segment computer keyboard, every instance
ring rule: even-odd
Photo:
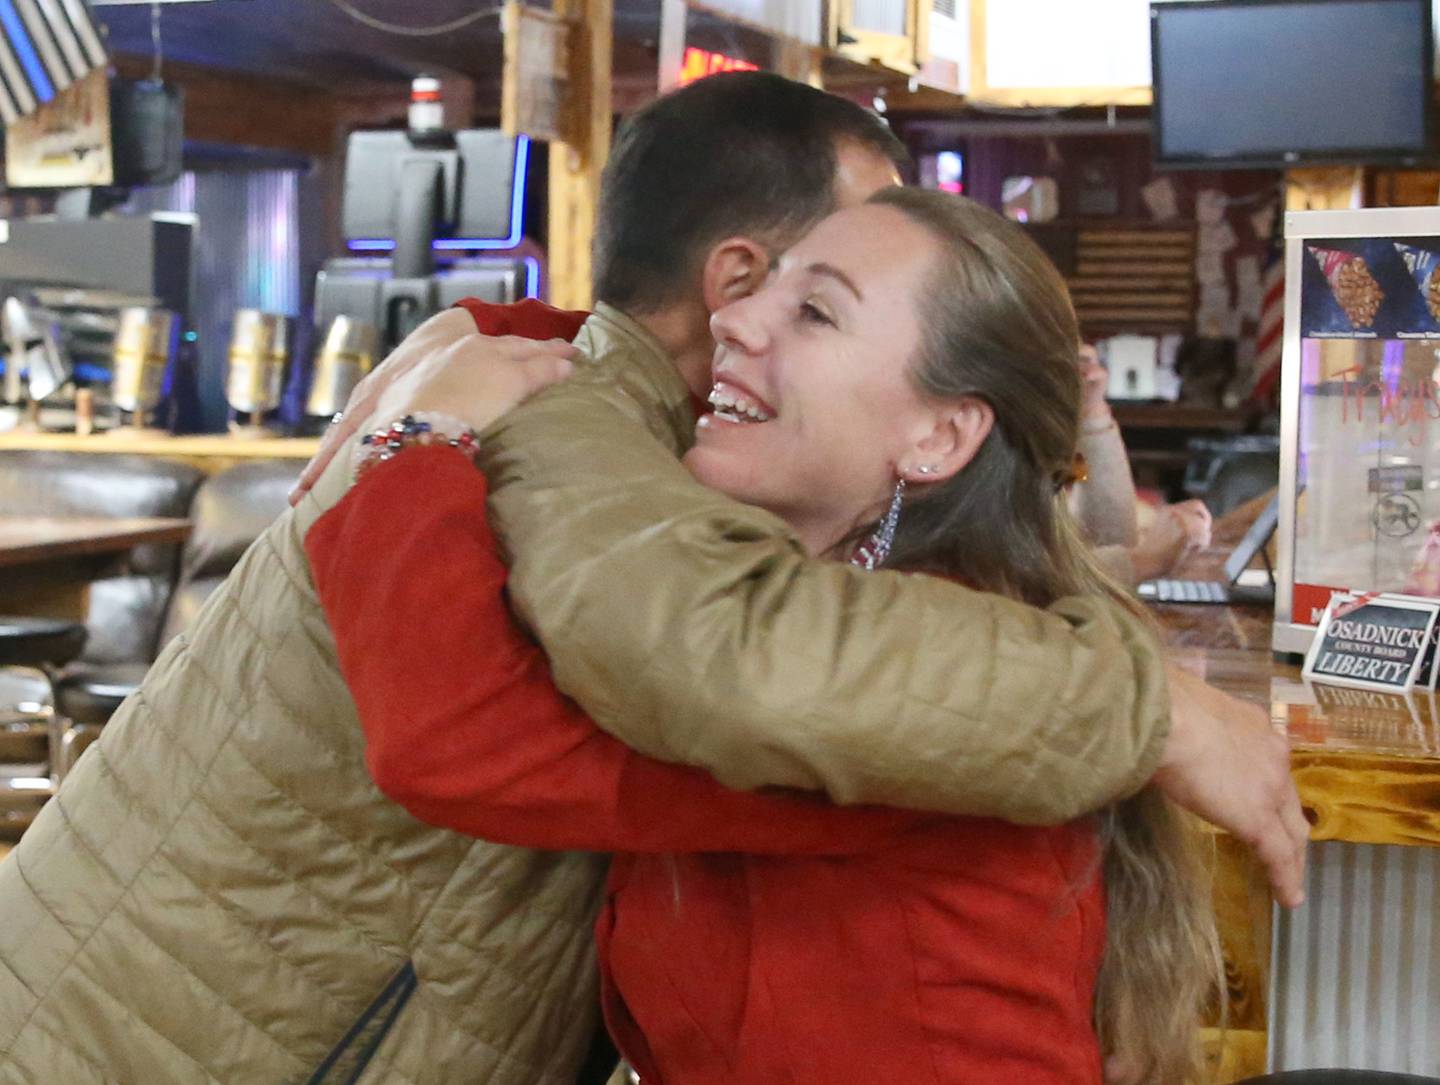
[[[1202,603],[1224,603],[1228,597],[1226,586],[1218,581],[1208,581],[1173,579],[1160,579],[1153,582],[1153,594],[1147,592],[1145,595],[1157,602]]]

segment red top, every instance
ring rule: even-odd
[[[479,334],[491,336],[514,335],[532,339],[573,339],[589,314],[581,311],[561,310],[531,298],[504,305],[485,302],[474,298],[465,298],[456,303],[455,307],[464,309],[474,318]]]
[[[1104,945],[1104,897],[1093,821],[1043,829],[866,807],[840,808],[799,792],[730,792],[701,771],[644,758],[602,732],[553,686],[543,651],[514,624],[504,603],[506,573],[484,515],[485,479],[454,449],[414,449],[374,468],[307,535],[315,584],[366,734],[368,766],[382,790],[422,820],[503,843],[616,852],[597,932],[606,1019],[622,1051],[648,1085],[834,1085],[839,1082],[1100,1084],[1101,1060],[1091,1020],[1096,977]],[[531,308],[514,320],[471,308],[484,331],[551,336],[572,333],[581,316]]]

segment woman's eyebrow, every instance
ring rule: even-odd
[[[833,279],[838,282],[852,293],[858,301],[864,302],[863,294],[853,281],[842,270],[828,263],[819,262],[808,265],[806,271],[811,274],[827,277]]]

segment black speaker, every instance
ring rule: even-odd
[[[123,187],[167,184],[177,179],[182,171],[183,127],[183,94],[179,87],[167,83],[114,79],[110,85],[110,96],[114,185]]]

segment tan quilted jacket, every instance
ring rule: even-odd
[[[492,845],[420,824],[377,792],[363,764],[362,733],[335,663],[334,645],[311,586],[303,533],[343,493],[349,466],[339,461],[308,500],[261,536],[185,636],[173,641],[0,870],[0,1082],[54,1085],[205,1083],[267,1085],[346,1082],[384,1034],[359,1081],[371,1085],[418,1082],[570,1085],[595,1025],[596,992],[591,930],[605,864],[596,856],[536,852]]]

